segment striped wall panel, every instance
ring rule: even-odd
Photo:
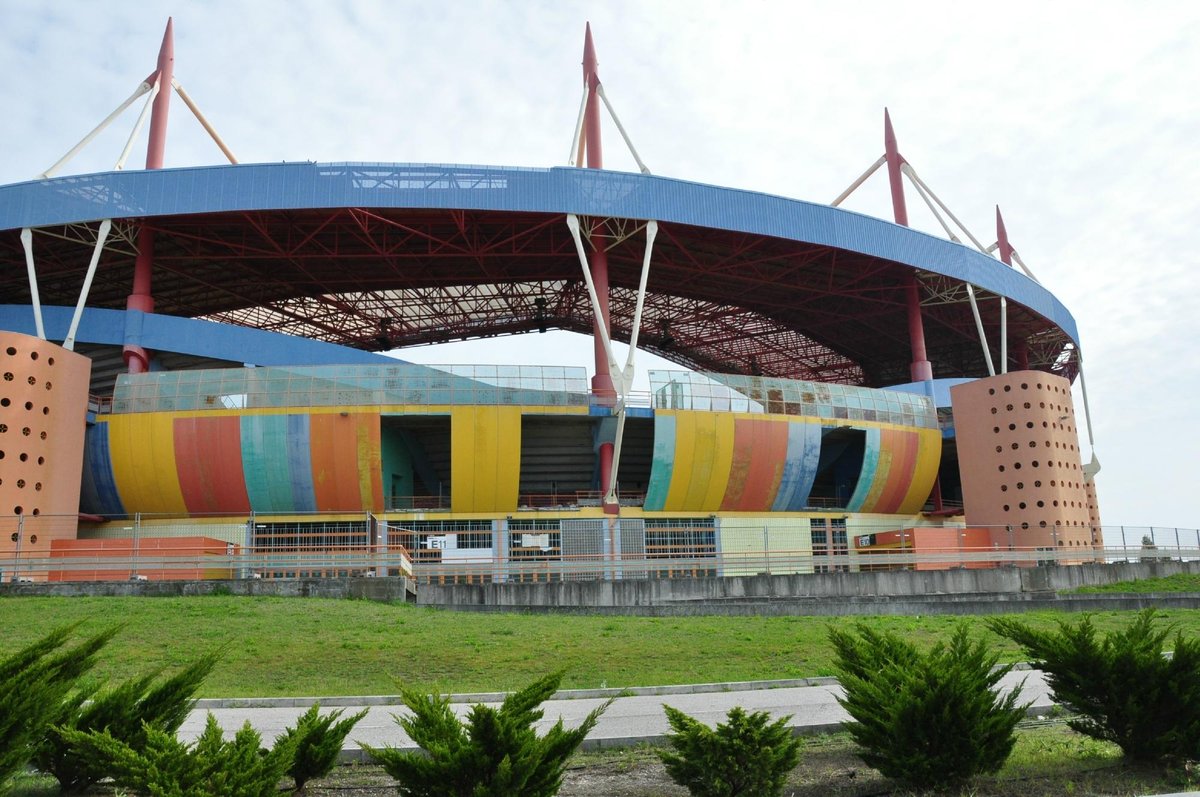
[[[734,442],[733,459],[725,492],[720,508],[725,511],[769,511],[780,486],[787,460],[789,423],[762,419],[736,418],[734,422]]]
[[[651,472],[644,501],[644,509],[648,511],[663,511],[673,475],[676,422],[676,415],[661,410],[655,413],[654,422],[654,437]]]
[[[187,511],[177,470],[174,442],[174,419],[170,413],[114,415],[108,420],[111,463],[117,489],[122,503],[130,512],[183,514]]]
[[[517,506],[520,472],[521,436],[521,408],[514,406],[462,406],[451,409],[451,511],[459,512],[513,511]]]
[[[307,450],[307,416],[249,415],[240,417],[242,470],[251,507],[256,512],[310,511],[314,508],[311,501],[311,469],[307,467],[298,469],[304,476],[304,492],[310,499],[308,506],[297,506],[293,469],[290,460],[289,421],[293,418],[303,419],[304,423],[300,426],[301,438]]]
[[[251,508],[242,466],[240,421],[236,416],[205,417],[175,418],[173,431],[175,455],[179,481],[185,503],[190,514],[247,513]]]
[[[815,423],[794,423],[787,423],[787,445],[784,466],[779,487],[771,507],[772,511],[800,511],[806,506],[819,466],[822,431],[820,425]]]
[[[109,442],[109,424],[95,424],[88,427],[85,434],[85,449],[81,488],[81,511],[102,515],[124,515],[125,513],[114,477]]]

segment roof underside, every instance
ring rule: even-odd
[[[375,350],[559,328],[588,333],[592,318],[573,241],[561,213],[344,207],[326,210],[237,211],[116,221],[88,299],[89,307],[123,309],[130,290],[140,228],[154,230],[153,292],[157,313],[204,318]],[[640,346],[686,367],[879,387],[909,381],[910,354],[904,285],[910,266],[844,249],[748,233],[662,222],[652,257]],[[979,377],[987,373],[963,283],[919,270],[928,356],[936,377]],[[583,219],[592,247],[608,250],[614,339],[628,341],[646,237],[635,221]],[[42,303],[74,305],[95,237],[95,223],[38,228],[34,242]],[[1012,358],[1027,344],[1030,367],[1074,376],[1067,335],[1052,322],[1010,300],[1007,323]],[[17,230],[0,231],[0,293],[11,302],[31,301]],[[999,341],[999,297],[982,290],[978,297],[989,341]]]

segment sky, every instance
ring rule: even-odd
[[[1195,310],[1200,264],[1200,2],[1035,2],[614,2],[459,0],[437,3],[312,0],[138,0],[0,0],[0,184],[26,180],[43,171],[119,104],[152,72],[167,16],[174,16],[175,75],[242,162],[377,161],[548,167],[566,164],[582,89],[580,62],[585,22],[591,22],[605,89],[647,166],[654,174],[828,203],[882,154],[882,109],[889,107],[902,153],[923,179],[980,240],[995,241],[994,207],[1000,205],[1013,245],[1040,281],[1061,299],[1078,321],[1095,436],[1101,516],[1106,525],[1200,527],[1197,478],[1200,314]],[[403,358],[421,362],[590,364],[590,341],[566,332],[403,351]],[[223,158],[182,104],[173,100],[166,166],[218,164]],[[64,174],[111,170],[135,122],[136,105],[68,166]],[[886,181],[881,171],[843,205],[849,209],[890,219]],[[637,170],[611,123],[605,123],[605,167]],[[936,233],[938,226],[909,190],[912,226]],[[144,160],[144,133],[129,167]],[[641,355],[638,370],[665,364]]]

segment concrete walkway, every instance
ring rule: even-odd
[[[848,715],[836,701],[841,689],[833,678],[661,687],[626,690],[633,694],[617,697],[584,743],[584,749],[601,749],[661,741],[669,729],[662,707],[665,702],[711,725],[724,721],[729,709],[738,705],[749,711],[767,710],[774,716],[792,715],[789,724],[805,735],[837,731]],[[249,720],[268,744],[315,701],[308,699],[202,700],[181,728],[179,737],[191,741],[203,730],[207,712],[212,711],[224,730],[232,732]],[[345,707],[348,714],[367,707],[368,715],[355,726],[343,750],[343,761],[362,760],[365,756],[358,744],[412,748],[412,743],[392,716],[401,710],[395,697],[335,697],[318,699],[322,708]],[[568,727],[574,726],[608,697],[620,694],[622,690],[582,690],[561,692],[542,706],[546,716],[538,727],[544,729],[561,717]],[[1053,708],[1048,689],[1040,673],[1026,670],[1011,673],[1001,682],[1005,690],[1022,686],[1023,701],[1032,701],[1031,714],[1042,714]],[[474,703],[498,704],[503,694],[453,695],[454,711],[464,715]]]

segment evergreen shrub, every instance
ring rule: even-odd
[[[344,719],[340,719],[344,711],[339,709],[320,717],[320,704],[315,704],[299,718],[295,727],[289,727],[276,741],[294,745],[293,762],[287,773],[294,780],[296,791],[303,792],[306,784],[309,780],[327,775],[335,766],[345,738],[356,724],[368,713],[366,709]]]
[[[790,716],[771,722],[768,712],[747,713],[740,707],[734,707],[728,713],[726,723],[719,724],[713,729],[671,706],[663,706],[673,732],[667,736],[671,750],[660,751],[659,756],[672,780],[688,789],[693,797],[777,797],[782,793],[788,774],[799,763],[801,744],[787,725]]]
[[[1057,631],[1039,631],[1008,617],[990,620],[990,629],[1020,644],[1035,667],[1044,672],[1057,702],[1078,716],[1068,722],[1073,729],[1090,737],[1115,743],[1129,759],[1143,762],[1200,760],[1200,640],[1186,637],[1169,624],[1159,624],[1153,608],[1142,612],[1125,630],[1110,632],[1099,638],[1090,616],[1073,623],[1059,621]],[[1173,651],[1166,652],[1168,638]]]
[[[562,672],[546,676],[507,697],[499,709],[481,705],[472,706],[464,723],[451,710],[448,699],[402,690],[403,703],[412,714],[395,718],[422,752],[405,752],[390,748],[378,749],[363,745],[373,759],[397,780],[398,793],[410,797],[550,797],[559,791],[567,762],[610,703],[610,699],[590,713],[576,729],[564,730],[561,719],[540,738],[533,726],[544,714],[537,707],[556,692],[562,677]]]
[[[838,700],[854,719],[845,728],[860,747],[862,760],[888,777],[914,789],[963,782],[972,777],[998,770],[1013,750],[1016,726],[1028,706],[1018,704],[1017,689],[1002,697],[996,689],[1013,665],[997,666],[997,654],[989,654],[983,641],[971,642],[965,624],[956,628],[948,644],[939,644],[925,653],[895,634],[878,632],[860,623],[851,631],[829,629],[838,677],[846,695]]]

